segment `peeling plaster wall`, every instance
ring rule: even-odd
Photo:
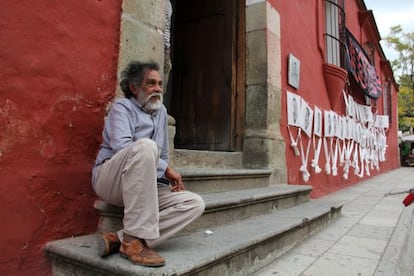
[[[51,275],[50,266],[43,253],[43,245],[48,241],[96,231],[97,217],[92,205],[96,198],[90,184],[90,171],[99,145],[106,103],[114,96],[118,55],[121,0],[103,1],[99,0],[81,1],[31,1],[27,0],[19,1],[7,0],[2,2],[0,9],[0,172],[0,217],[2,221],[0,228],[0,275]]]

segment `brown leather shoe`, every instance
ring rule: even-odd
[[[98,235],[98,253],[101,257],[105,257],[111,254],[118,252],[120,247],[121,243],[116,233],[108,232],[109,233],[104,233],[100,235]]]
[[[129,260],[135,264],[143,265],[141,266],[157,267],[165,265],[165,259],[158,255],[155,251],[151,249],[143,242],[137,239],[130,242],[122,241],[120,251],[120,256]]]

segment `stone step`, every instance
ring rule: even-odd
[[[269,187],[269,181],[272,171],[269,169],[235,169],[201,168],[175,167],[176,170],[182,175],[184,184],[188,190],[198,193],[206,193],[230,191],[250,188]]]
[[[166,266],[158,268],[151,268],[135,265],[115,254],[106,258],[100,258],[97,254],[96,235],[90,235],[49,242],[44,249],[52,262],[53,275],[57,276],[70,275],[115,275],[231,275],[251,275],[314,233],[325,227],[333,220],[339,217],[342,205],[334,205],[312,200],[297,206],[280,210],[275,210],[271,213],[212,227],[213,234],[208,235],[202,230],[171,239],[157,249],[158,253],[166,259]]]
[[[192,168],[196,167],[209,168],[227,168],[238,169],[242,168],[242,152],[233,152],[211,151],[193,150],[179,149],[175,149],[174,154],[173,161],[174,167],[181,167]]]
[[[191,224],[180,233],[184,234],[190,232],[208,228],[226,223],[244,219],[273,212],[273,211],[291,207],[308,201],[311,190],[311,186],[303,185],[291,185],[281,184],[262,188],[247,189],[217,193],[199,194],[203,197],[206,206],[204,214],[195,222]],[[114,206],[100,200],[95,202],[95,207],[98,211],[100,217],[98,227],[98,232],[114,232],[122,228],[123,208]]]

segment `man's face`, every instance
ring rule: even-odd
[[[155,70],[152,70],[147,72],[143,81],[139,86],[131,88],[134,94],[136,99],[143,107],[147,112],[151,113],[157,110],[162,106],[163,98],[162,81],[159,72]]]

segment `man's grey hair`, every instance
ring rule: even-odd
[[[121,77],[120,86],[126,98],[130,98],[134,96],[133,92],[130,89],[129,85],[138,86],[144,81],[146,73],[153,70],[159,71],[160,68],[157,62],[146,62],[146,63],[135,61],[131,61],[127,66],[121,73]]]

